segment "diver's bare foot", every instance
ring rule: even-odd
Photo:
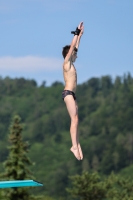
[[[70,150],[71,150],[75,157],[79,160],[81,160],[80,153],[79,152],[79,148],[77,147],[72,146]]]
[[[83,155],[82,150],[80,144],[78,144],[78,147],[81,160],[83,159]]]

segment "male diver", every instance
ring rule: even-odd
[[[67,45],[64,47],[63,48],[62,54],[64,58],[63,69],[63,73],[64,77],[65,85],[64,91],[62,93],[62,97],[65,103],[69,114],[71,119],[70,132],[72,142],[72,146],[70,149],[71,151],[78,160],[82,160],[83,159],[83,155],[81,147],[79,142],[78,129],[78,107],[75,94],[77,85],[77,75],[75,67],[73,63],[74,63],[77,57],[77,54],[80,41],[82,34],[83,36],[84,29],[83,22],[81,22],[74,32],[73,30],[71,33],[74,34],[73,41],[72,39],[71,45]]]

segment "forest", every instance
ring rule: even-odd
[[[119,76],[115,77],[114,79],[109,75],[98,78],[92,78],[83,83],[78,85],[76,93],[79,112],[79,129],[80,143],[82,147],[84,158],[82,161],[77,161],[71,152],[70,153],[71,142],[69,130],[70,120],[64,103],[61,96],[64,87],[63,83],[57,81],[51,84],[51,86],[47,87],[44,81],[39,87],[35,80],[29,80],[22,78],[11,79],[10,77],[0,78],[0,162],[0,173],[4,172],[3,162],[7,159],[9,152],[8,148],[9,144],[8,136],[9,134],[9,127],[12,119],[15,115],[19,115],[24,126],[22,134],[23,140],[29,143],[29,149],[28,156],[33,163],[30,169],[36,179],[44,184],[44,187],[34,189],[33,193],[39,195],[39,194],[49,196],[49,200],[53,198],[58,199],[67,199],[68,195],[68,189],[71,185],[71,177],[83,176],[85,172],[94,175],[92,174],[98,173],[101,178],[108,178],[113,173],[125,179],[133,177],[133,121],[133,78],[129,72],[121,77]]]

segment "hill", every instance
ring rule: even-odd
[[[80,162],[76,160],[69,150],[71,145],[69,129],[70,121],[65,105],[61,98],[61,93],[63,89],[63,84],[59,82],[55,82],[50,87],[46,87],[43,83],[39,88],[34,80],[27,80],[23,78],[16,79],[12,79],[8,77],[4,79],[0,79],[0,150],[0,172],[3,171],[2,163],[6,158],[8,154],[8,149],[5,147],[8,146],[7,136],[9,132],[8,130],[11,118],[16,114],[20,116],[25,126],[23,137],[25,140],[30,142],[30,148],[29,155],[31,159],[35,164],[31,169],[38,180],[46,186],[35,191],[55,196],[62,196],[66,194],[65,188],[68,186],[69,182],[68,178],[70,175],[81,174],[82,171],[93,170],[100,172],[101,174],[108,175],[113,171],[116,173],[124,174],[124,168],[128,169],[132,165],[133,159],[133,125],[132,121],[133,113],[133,79],[130,74],[128,74],[121,77],[116,77],[114,82],[110,76],[104,76],[100,78],[92,78],[77,87],[77,98],[79,109],[79,124],[80,140],[84,155],[84,159]],[[125,170],[127,175],[127,170]]]

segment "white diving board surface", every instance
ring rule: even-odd
[[[39,186],[43,186],[43,184],[33,180],[17,180],[13,181],[0,181],[0,188],[6,188],[21,187],[32,187],[30,186],[34,187]]]

